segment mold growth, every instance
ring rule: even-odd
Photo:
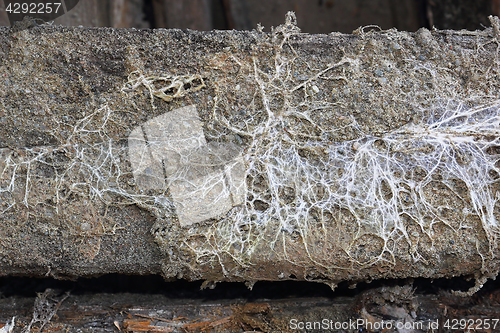
[[[198,57],[204,73],[179,75],[132,73],[120,92],[126,104],[148,107],[126,125],[122,120],[124,112],[110,102],[92,111],[84,110],[78,120],[56,120],[59,129],[70,129],[59,147],[8,148],[0,150],[0,218],[22,211],[48,237],[71,236],[90,262],[99,256],[101,236],[114,236],[126,227],[121,221],[113,224],[105,218],[110,207],[136,205],[151,212],[156,221],[151,231],[164,256],[163,273],[168,278],[206,279],[208,284],[222,280],[245,281],[295,279],[330,283],[349,279],[357,281],[379,277],[475,275],[478,284],[497,273],[499,207],[500,97],[488,91],[497,91],[498,60],[482,57],[485,48],[497,48],[496,36],[473,49],[443,51],[434,33],[422,30],[413,35],[394,31],[366,32],[362,29],[333,45],[313,49],[305,44],[291,12],[284,23],[269,34],[250,32],[254,39],[242,53],[230,47]],[[488,68],[489,80],[478,78],[478,68]],[[162,110],[153,112],[155,97]]]
[[[498,188],[500,124],[500,104],[497,99],[459,96],[453,88],[461,82],[448,80],[447,87],[441,87],[444,71],[431,63],[421,64],[405,58],[406,68],[386,63],[387,71],[399,71],[398,80],[391,85],[384,80],[381,99],[389,97],[406,101],[396,112],[412,115],[404,122],[390,125],[390,114],[369,124],[358,123],[355,109],[342,128],[327,125],[340,105],[328,100],[321,88],[327,80],[340,80],[345,87],[363,79],[361,58],[344,56],[338,61],[315,69],[303,80],[296,79],[302,60],[289,43],[299,32],[290,13],[285,24],[273,30],[267,45],[255,53],[271,52],[272,56],[269,62],[254,55],[249,63],[234,56],[231,61],[238,64],[242,75],[248,77],[246,84],[256,86],[247,105],[232,105],[230,99],[233,82],[218,82],[211,120],[220,135],[237,135],[246,141],[244,156],[246,187],[245,201],[217,222],[197,227],[184,243],[188,251],[195,254],[197,263],[211,267],[221,265],[221,276],[237,276],[259,264],[258,257],[278,257],[296,267],[312,266],[323,272],[323,281],[335,280],[335,271],[362,269],[372,266],[393,267],[397,264],[396,256],[402,243],[406,243],[411,260],[429,265],[427,251],[437,250],[434,242],[439,239],[438,229],[442,224],[458,237],[465,230],[485,230],[469,237],[468,244],[461,239],[461,247],[473,246],[483,260],[482,272],[476,276],[479,286],[486,276],[494,276],[497,271],[485,264],[485,258],[494,258],[498,230]],[[421,81],[431,88],[427,91],[406,85],[402,80],[408,76]],[[246,109],[243,117],[227,120],[227,108]],[[166,235],[158,234],[166,252],[173,250]],[[352,139],[344,139],[340,131],[352,133]]]
[[[244,165],[237,146],[228,144],[207,144],[199,117],[195,106],[179,108],[146,122],[143,126],[134,129],[128,139],[129,157],[137,187],[141,189],[169,189],[176,209],[176,214],[182,226],[186,226],[213,218],[221,217],[234,206],[242,203],[245,196]]]
[[[141,86],[146,87],[149,91],[151,99],[155,96],[167,102],[169,102],[176,98],[180,98],[185,96],[190,93],[195,92],[205,87],[206,87],[203,77],[199,75],[185,75],[175,76],[171,75],[155,76],[144,76],[140,71],[134,71],[129,75],[127,84],[122,89],[122,91],[132,91]],[[152,101],[152,106],[154,109],[154,105]]]

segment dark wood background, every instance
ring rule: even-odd
[[[351,1],[337,0],[124,0],[81,0],[75,8],[63,16],[55,20],[54,24],[70,26],[85,26],[127,28],[186,28],[198,30],[226,29],[249,30],[256,28],[259,22],[267,30],[282,23],[286,12],[295,10],[301,31],[309,33],[328,33],[334,31],[349,33],[360,26],[377,25],[384,29],[394,28],[407,31],[415,31],[422,27],[444,29],[463,29],[474,30],[489,26],[487,15],[500,15],[500,0],[355,0]],[[2,0],[0,0],[0,25],[9,25]]]

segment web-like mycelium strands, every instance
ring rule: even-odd
[[[424,238],[433,247],[433,226],[441,222],[453,230],[473,228],[479,224],[486,232],[490,245],[495,246],[498,227],[498,152],[500,103],[491,99],[488,104],[478,104],[471,98],[464,100],[453,94],[453,83],[448,87],[446,96],[422,96],[416,88],[405,96],[408,102],[418,106],[418,115],[414,121],[393,131],[376,135],[364,133],[353,118],[347,126],[359,134],[355,139],[335,142],[329,139],[339,129],[323,126],[317,115],[328,111],[334,103],[314,99],[318,89],[314,82],[324,79],[329,70],[345,66],[358,67],[359,61],[347,57],[318,71],[308,81],[297,84],[293,74],[295,63],[301,60],[290,52],[283,52],[289,37],[298,31],[290,21],[274,31],[276,51],[274,60],[275,68],[264,72],[255,58],[250,64],[234,59],[236,63],[247,69],[259,90],[246,108],[252,111],[230,122],[223,114],[229,103],[224,101],[225,91],[222,83],[213,110],[213,119],[220,126],[222,135],[235,134],[248,140],[243,157],[245,163],[246,195],[244,204],[233,209],[220,221],[205,229],[198,236],[206,240],[205,246],[190,246],[200,262],[208,261],[221,262],[220,255],[227,254],[244,267],[251,267],[252,255],[258,244],[267,243],[270,251],[279,251],[292,265],[307,265],[308,259],[316,266],[327,270],[348,269],[352,263],[365,267],[379,263],[396,264],[393,254],[396,241],[403,238],[410,246],[410,253],[414,261],[426,261],[419,252],[418,243]],[[309,258],[297,257],[287,248],[287,238],[301,240]],[[442,69],[415,65],[413,75],[437,75]],[[476,247],[483,259],[492,256],[491,250],[476,242]],[[334,258],[339,252],[344,253],[350,263],[341,267]],[[360,242],[370,243],[371,252],[362,253],[357,249]],[[409,224],[417,225],[419,230],[410,232]],[[325,78],[348,80],[345,75]],[[278,107],[271,100],[279,100]]]
[[[98,202],[103,212],[110,206],[137,205],[152,212],[158,220],[152,231],[166,257],[165,276],[182,276],[185,272],[178,268],[169,270],[176,251],[191,253],[200,266],[221,267],[223,276],[236,275],[234,267],[227,271],[227,258],[243,269],[251,269],[262,248],[298,267],[315,267],[323,272],[320,280],[329,280],[328,272],[369,267],[375,265],[396,266],[395,248],[402,240],[409,245],[409,254],[416,263],[428,261],[421,251],[433,250],[434,226],[442,223],[455,232],[480,226],[486,234],[487,246],[477,240],[475,247],[483,261],[493,259],[498,227],[498,170],[500,103],[497,98],[486,95],[461,95],[461,83],[450,78],[446,69],[429,62],[422,64],[407,56],[401,66],[384,58],[385,70],[403,73],[393,83],[378,79],[384,93],[399,107],[398,112],[413,111],[412,118],[386,131],[371,131],[358,122],[349,106],[324,97],[324,81],[339,81],[343,87],[355,86],[364,80],[361,59],[347,55],[332,64],[307,62],[307,78],[300,71],[305,61],[291,46],[291,39],[300,32],[289,15],[285,24],[273,30],[266,45],[261,45],[271,56],[267,58],[228,55],[226,59],[241,71],[239,82],[220,80],[210,83],[200,74],[146,76],[134,71],[122,88],[123,96],[129,98],[147,88],[151,99],[160,98],[167,103],[209,87],[215,89],[211,106],[189,105],[152,119],[124,134],[122,141],[113,140],[106,130],[117,120],[115,111],[105,104],[76,122],[64,145],[1,150],[0,167],[1,216],[11,214],[16,205],[28,207],[37,219],[55,214],[62,222],[59,228],[82,241],[81,250],[91,261],[99,251],[99,236],[118,233],[122,225],[107,226],[100,213],[89,209],[83,218],[76,218],[70,213],[74,207],[83,210],[89,202]],[[416,85],[405,85],[404,79],[416,81],[420,78],[435,89],[425,91]],[[242,94],[253,91],[243,105],[235,105],[230,94]],[[181,238],[173,239],[169,227],[178,222],[185,232]],[[340,119],[343,126],[329,126],[331,117]],[[203,119],[197,114],[202,107],[211,109]],[[420,37],[423,44],[434,42],[423,32]],[[483,276],[495,274],[485,264]],[[192,198],[203,206],[203,211],[190,208],[196,205]],[[394,52],[400,52],[401,45],[391,45]],[[180,128],[168,130],[177,120]],[[49,235],[58,230],[48,228],[45,232]],[[306,255],[296,255],[299,247]],[[205,278],[198,271],[193,277]]]

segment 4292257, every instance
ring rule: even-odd
[[[62,3],[58,2],[53,3],[47,2],[34,3],[20,2],[12,2],[7,5],[5,11],[10,14],[44,14],[59,13],[59,10],[63,10],[61,9]]]
[[[468,329],[481,330],[495,330],[499,325],[500,319],[496,318],[485,318],[467,319],[449,319],[445,320],[443,324],[443,328],[453,330],[464,330]]]

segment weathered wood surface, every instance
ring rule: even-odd
[[[307,0],[265,1],[231,0],[224,0],[225,7],[228,12],[227,16],[229,23],[229,28],[240,30],[250,30],[260,23],[267,28],[281,24],[281,17],[291,10],[295,11],[299,22],[304,31],[312,33],[327,33],[333,31],[350,32],[363,25],[375,24],[385,29],[395,27],[399,30],[416,31],[421,25],[418,1],[406,0],[400,1],[380,0],[367,2],[361,1],[321,0],[312,2]]]
[[[267,1],[229,0],[219,1],[196,0],[184,1],[156,0],[152,1],[152,15],[147,16],[144,10],[144,0],[81,0],[75,8],[65,15],[55,20],[54,24],[69,26],[84,26],[126,28],[165,28],[173,28],[202,30],[223,29],[251,30],[261,23],[268,29],[281,23],[286,11],[295,10],[298,14],[303,30],[312,33],[326,33],[334,31],[350,32],[361,25],[376,24],[384,28],[396,27],[400,30],[414,31],[424,24],[418,2],[411,0],[394,1],[380,0],[367,2],[361,1],[346,2],[341,0],[311,1],[305,0]],[[0,1],[0,26],[9,26],[9,21],[3,7],[4,2]],[[478,17],[492,14],[488,11],[474,14]],[[434,19],[434,24],[442,21]]]
[[[180,333],[211,332],[215,333],[268,332],[380,332],[382,326],[385,332],[397,332],[406,331],[415,333],[450,332],[463,332],[467,329],[488,332],[497,332],[500,298],[498,290],[464,298],[453,296],[444,291],[438,295],[414,293],[411,286],[385,287],[365,291],[355,297],[302,297],[291,299],[240,299],[214,298],[204,299],[200,296],[189,300],[161,294],[102,293],[81,295],[69,295],[49,290],[34,297],[5,297],[0,304],[0,328],[15,317],[14,333],[24,332],[31,322],[31,332],[38,332],[43,323],[43,332],[165,332]]]
[[[259,32],[203,32],[172,30],[119,30],[39,26],[12,34],[8,28],[0,29],[0,199],[0,275],[48,275],[62,278],[110,273],[143,274],[161,273],[168,278],[243,281],[298,279],[334,284],[344,280],[362,281],[378,278],[475,276],[479,285],[498,270],[498,137],[499,97],[498,30],[466,32],[420,30],[416,33],[390,31],[321,35],[300,34],[291,16],[271,34]],[[197,111],[177,124],[163,115],[189,105]],[[134,141],[147,158],[131,162],[130,140]],[[190,139],[189,150],[171,142]],[[183,128],[192,136],[171,138]],[[243,165],[243,183],[239,182],[239,165]],[[197,213],[198,203],[207,209]]]
[[[213,28],[212,19],[211,1],[207,0],[190,0],[186,1],[164,0],[155,0],[153,3],[155,18],[158,28],[173,28],[201,30],[210,30]]]
[[[123,28],[149,28],[150,24],[146,20],[143,10],[144,2],[141,0],[103,0],[101,1],[89,0],[78,1],[78,4],[66,14],[54,20],[54,24],[58,25],[73,26],[85,26]],[[0,26],[10,26],[11,24],[7,15],[3,1],[0,1]]]

